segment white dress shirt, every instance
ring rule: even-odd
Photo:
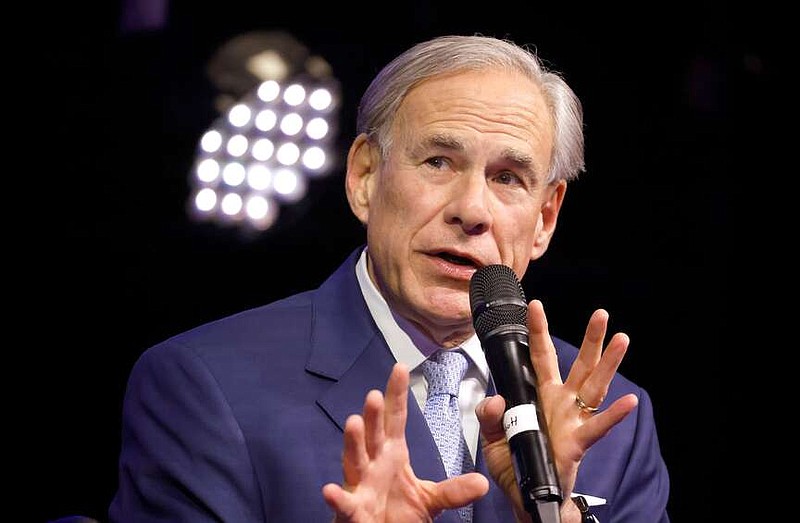
[[[367,269],[367,250],[364,249],[356,266],[356,275],[363,295],[370,312],[397,362],[406,364],[410,370],[410,387],[419,407],[423,410],[427,395],[427,385],[420,365],[427,357],[440,348],[409,321],[393,313],[369,276]],[[490,375],[488,364],[476,334],[469,338],[458,347],[468,356],[469,366],[461,383],[459,391],[459,405],[465,438],[474,463],[479,439],[479,424],[474,411],[479,402],[485,398]]]

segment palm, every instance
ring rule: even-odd
[[[325,500],[334,510],[336,523],[408,523],[429,522],[443,510],[462,506],[484,495],[488,490],[488,481],[481,474],[471,473],[437,483],[417,478],[411,467],[405,433],[409,371],[402,365],[396,365],[388,381],[385,399],[379,391],[371,391],[366,398],[362,416],[354,415],[346,421],[343,460],[344,485],[328,484],[322,489]]]
[[[629,395],[618,399],[598,414],[593,415],[577,407],[575,400],[577,393],[594,405],[599,405],[605,397],[610,383],[627,349],[628,339],[625,334],[615,334],[603,351],[608,317],[604,310],[595,311],[589,321],[579,354],[564,382],[560,375],[557,358],[541,303],[534,299],[530,304],[528,319],[530,338],[531,360],[536,373],[538,402],[542,408],[564,499],[572,494],[579,466],[587,450],[598,440],[635,408],[637,400],[635,396]],[[481,423],[483,455],[493,479],[513,501],[518,514],[522,512],[521,496],[502,424],[505,402],[501,396],[488,398],[479,407],[477,413]]]

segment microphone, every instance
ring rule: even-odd
[[[473,324],[485,354],[498,393],[503,396],[506,402],[503,424],[510,449],[517,482],[525,508],[536,523],[560,523],[560,505],[563,501],[562,492],[552,455],[552,451],[544,415],[537,401],[536,376],[530,359],[527,320],[527,303],[522,286],[511,268],[500,263],[482,267],[472,276],[470,284],[470,302]]]

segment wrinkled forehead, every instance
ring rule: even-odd
[[[504,155],[517,158],[521,162],[536,163],[538,168],[546,170],[549,164],[553,141],[554,125],[550,109],[539,86],[521,73],[502,71],[469,71],[432,78],[418,84],[404,99],[394,123],[394,138],[402,141],[409,147],[439,146],[457,151],[470,147],[491,145],[504,151]]]

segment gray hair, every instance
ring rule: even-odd
[[[554,122],[554,141],[552,159],[548,175],[548,182],[574,179],[585,169],[584,158],[583,114],[581,102],[559,73],[546,68],[534,51],[510,41],[486,36],[467,36],[452,35],[438,37],[415,45],[388,63],[371,82],[360,101],[357,116],[357,132],[365,134],[378,145],[384,156],[392,145],[391,128],[400,105],[410,90],[423,81],[441,75],[459,71],[498,68],[522,73],[541,87]]]

